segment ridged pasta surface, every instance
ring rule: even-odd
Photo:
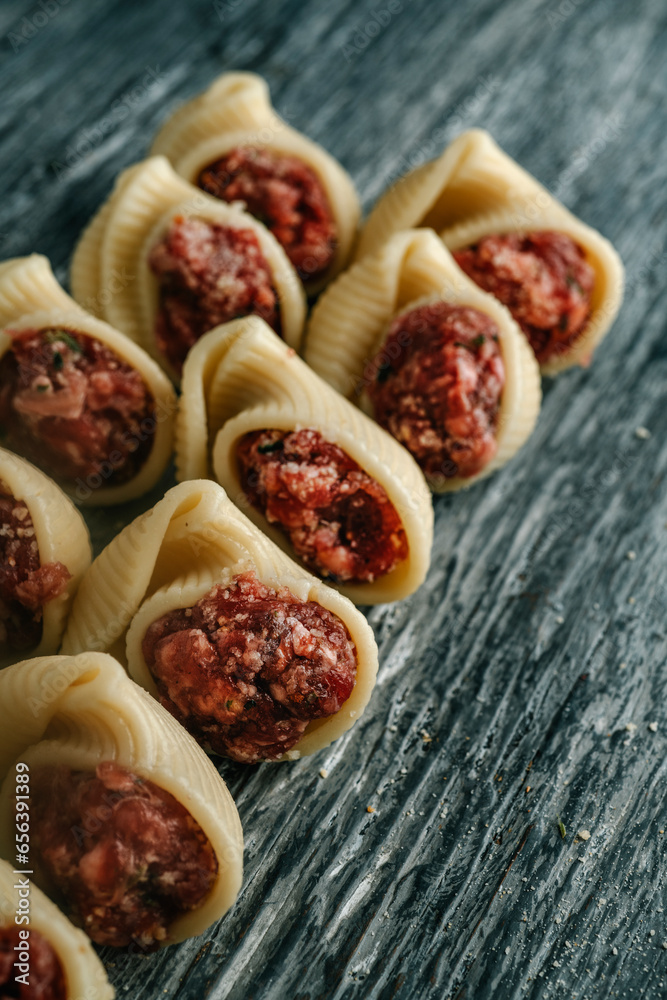
[[[14,258],[4,263],[0,273],[0,329],[10,326],[23,315],[41,310],[51,309],[72,310],[78,308],[75,302],[63,290],[54,276],[48,259],[42,255],[34,254],[27,257]]]

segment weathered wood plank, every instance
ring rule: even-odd
[[[50,255],[62,279],[79,231],[108,192],[118,171],[146,153],[156,127],[175,104],[199,91],[223,68],[248,68],[266,75],[279,110],[337,155],[353,174],[367,207],[406,164],[427,158],[463,128],[480,124],[583,218],[612,238],[627,263],[628,294],[620,317],[589,372],[571,372],[545,387],[545,404],[537,430],[519,458],[490,481],[437,501],[433,566],[426,584],[411,600],[369,613],[383,654],[379,682],[367,717],[329,751],[295,765],[251,770],[224,761],[220,768],[238,802],[247,837],[246,880],[237,906],[209,937],[144,959],[104,953],[120,996],[270,1000],[361,997],[602,997],[664,994],[667,971],[665,770],[667,486],[666,214],[664,204],[667,10],[657,2],[512,0],[471,4],[408,2],[379,31],[368,27],[383,3],[233,0],[172,5],[69,1],[14,52],[9,37],[41,9],[27,0],[5,0],[0,9],[2,63],[0,249],[4,257],[39,250]],[[89,516],[98,548],[155,496],[120,511]],[[99,131],[120,101],[129,111],[102,136]],[[647,441],[634,435],[640,425],[652,431]],[[586,828],[589,841],[573,841]]]

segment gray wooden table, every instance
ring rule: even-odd
[[[439,151],[432,132],[443,127],[446,141],[468,126],[483,126],[578,215],[612,239],[626,263],[629,287],[620,316],[589,371],[573,371],[548,384],[537,430],[518,458],[491,480],[436,502],[436,538],[429,580],[411,600],[370,612],[382,655],[377,688],[364,720],[329,750],[291,766],[220,766],[235,796],[247,836],[244,888],[233,911],[208,935],[144,959],[103,952],[119,997],[236,1000],[387,998],[659,997],[667,993],[666,613],[667,609],[667,246],[667,7],[662,0],[482,0],[478,2],[307,0],[196,0],[190,3],[126,0],[2,0],[0,7],[0,256],[47,253],[63,280],[78,232],[108,193],[119,170],[145,155],[156,127],[176,104],[203,89],[222,70],[243,67],[267,76],[279,112],[330,150],[351,171],[367,208],[397,173]],[[97,547],[161,492],[126,509],[89,516]]]

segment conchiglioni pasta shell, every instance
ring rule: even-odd
[[[152,157],[121,175],[109,202],[102,208],[85,233],[75,253],[72,265],[72,287],[75,300],[98,301],[101,316],[143,347],[176,379],[176,374],[159,351],[153,334],[158,304],[159,286],[148,265],[148,254],[166,232],[172,219],[178,215],[194,217],[239,229],[253,230],[270,268],[279,300],[283,335],[287,344],[299,349],[305,317],[305,297],[297,275],[280,245],[264,226],[242,209],[238,203],[226,204],[187,183],[177,175],[164,157]]]
[[[357,262],[325,291],[313,311],[307,336],[305,358],[309,365],[342,393],[364,397],[364,368],[381,349],[393,318],[426,302],[442,300],[454,305],[472,307],[490,316],[498,326],[506,377],[498,419],[496,455],[479,474],[470,477],[426,478],[434,492],[452,491],[469,485],[499,468],[509,460],[528,438],[536,422],[541,400],[539,371],[531,348],[506,308],[478,287],[458,268],[449,252],[433,231],[424,229],[395,234],[378,252]]]
[[[243,507],[251,521],[294,558],[293,550],[286,536],[247,501],[241,487],[236,452],[238,441],[245,433],[270,428],[289,430],[308,428],[318,430],[326,440],[338,445],[384,488],[403,522],[409,546],[409,557],[391,573],[373,582],[361,584],[343,583],[335,587],[356,603],[371,604],[401,599],[414,591],[423,581],[429,566],[433,519],[431,499],[422,473],[408,452],[375,423],[321,379],[256,316],[227,323],[206,334],[190,352],[184,370],[177,428],[177,476],[181,481],[212,475],[225,489],[230,497]]]
[[[197,144],[208,139],[211,135],[250,128],[258,130],[279,119],[272,107],[267,83],[261,76],[247,72],[229,72],[218,76],[207,90],[173,112],[160,129],[152,144],[151,155],[163,155],[175,164]]]
[[[462,222],[502,207],[510,207],[523,212],[530,203],[539,203],[542,208],[558,204],[545,188],[534,178],[503,152],[487,132],[480,129],[471,129],[458,136],[437,159],[419,166],[397,181],[376,203],[361,232],[356,253],[356,260],[375,252],[395,233],[409,228],[428,227],[440,232]]]
[[[97,483],[79,481],[65,487],[81,504],[100,506],[119,504],[143,495],[156,483],[166,468],[172,454],[174,426],[177,405],[175,392],[169,380],[155,362],[135,343],[108,324],[86,313],[70,299],[70,308],[66,310],[55,308],[18,317],[11,325],[12,331],[60,327],[87,334],[109,347],[115,354],[138,372],[152,395],[155,403],[155,424],[152,448],[146,461],[134,478],[120,485],[104,487]],[[11,346],[11,338],[0,331],[0,358]]]
[[[15,832],[13,798],[15,775],[13,765],[20,760],[32,769],[46,765],[62,765],[75,769],[93,771],[99,762],[113,760],[172,794],[192,815],[208,838],[218,859],[219,871],[213,889],[200,907],[176,920],[170,929],[170,943],[200,934],[227,911],[236,898],[241,885],[243,840],[237,809],[220,775],[198,745],[162,706],[131,680],[112,657],[100,652],[86,652],[76,656],[43,657],[18,663],[0,673],[0,701],[3,717],[12,717],[12,725],[0,731],[0,774],[5,778],[0,795],[0,853],[5,857],[13,856]]]
[[[591,299],[591,312],[585,328],[573,343],[540,365],[542,375],[554,375],[574,365],[586,365],[597,346],[609,330],[620,308],[623,299],[624,271],[620,258],[611,244],[596,231],[565,211],[547,210],[542,208],[534,221],[530,223],[528,229],[553,230],[566,234],[583,247],[587,261],[594,270],[595,278]],[[474,244],[487,235],[526,231],[526,218],[509,207],[457,225],[441,233],[441,238],[451,252]]]
[[[48,259],[44,255],[34,254],[27,257],[14,258],[3,263],[0,269],[0,329],[11,325],[13,321],[25,314],[47,309],[58,309],[71,310],[80,308],[61,287],[53,273]]]
[[[368,218],[360,237],[356,256],[358,260],[377,251],[395,233],[408,227],[425,226],[436,230],[450,250],[459,249],[491,234],[522,231],[553,230],[565,233],[581,244],[595,273],[596,282],[592,299],[592,315],[583,333],[569,348],[541,366],[542,373],[552,375],[576,364],[586,364],[592,352],[611,326],[622,302],[624,279],[623,265],[613,246],[595,230],[575,217],[542,185],[503,151],[484,130],[474,129],[463,133],[447,147],[440,157],[411,171],[382,196]]]
[[[6,484],[14,498],[25,503],[32,518],[41,565],[59,562],[65,565],[71,574],[66,590],[58,597],[43,605],[42,632],[41,642],[30,654],[36,656],[56,653],[63,634],[68,613],[80,581],[92,558],[88,530],[80,514],[72,502],[52,480],[27,461],[0,447],[0,481]],[[21,655],[0,653],[0,668],[25,656],[25,651]]]
[[[260,581],[273,588],[286,587],[301,600],[314,600],[337,615],[347,628],[357,648],[358,668],[354,691],[335,716],[311,722],[298,745],[284,756],[291,759],[310,754],[325,746],[349,728],[361,714],[370,697],[377,670],[377,649],[370,625],[349,600],[303,570],[261,532],[231,503],[221,486],[209,481],[191,481],[172,488],[154,508],[130,524],[95,560],[86,575],[71,614],[62,649],[69,654],[95,648],[112,652],[127,666],[131,676],[154,692],[141,651],[142,627],[133,623],[141,613],[141,626],[175,608],[190,606],[218,583],[224,583],[236,575],[253,569]],[[149,612],[141,611],[150,600]]]
[[[248,146],[298,158],[315,172],[324,187],[337,228],[337,248],[331,265],[320,279],[305,283],[309,293],[313,294],[323,287],[345,266],[352,250],[360,215],[359,201],[351,178],[336,160],[320,146],[285,123],[273,110],[265,81],[252,73],[226,73],[217,79],[209,89],[177,111],[162,128],[155,140],[152,149],[153,155],[163,155],[170,159],[178,173],[194,185],[203,169],[236,147]]]
[[[108,980],[104,966],[96,954],[88,937],[70,922],[58,908],[35,884],[31,883],[29,889],[29,922],[18,927],[40,933],[53,948],[60,963],[64,973],[67,1000],[113,1000],[115,992]],[[20,905],[19,880],[24,881],[23,876],[14,874],[12,867],[8,862],[0,860],[0,928],[14,925],[14,919]]]

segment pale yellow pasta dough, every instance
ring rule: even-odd
[[[3,717],[11,716],[13,725],[0,731],[0,779],[5,779],[0,792],[0,854],[7,858],[15,853],[15,830],[13,800],[16,778],[14,766],[17,760],[27,764],[32,772],[41,765],[61,765],[77,770],[94,771],[98,763],[111,759],[172,794],[190,813],[208,837],[218,860],[218,876],[210,893],[198,908],[178,918],[170,927],[166,945],[202,933],[231,907],[241,886],[243,842],[241,826],[236,807],[220,775],[197,744],[163,707],[130,679],[120,665],[110,655],[89,651],[77,656],[40,657],[17,664],[0,673],[0,711]]]
[[[44,255],[33,254],[27,257],[10,259],[0,266],[0,329],[9,326],[18,318],[26,314],[48,309],[73,310],[79,308],[61,287],[53,273],[48,259]]]

